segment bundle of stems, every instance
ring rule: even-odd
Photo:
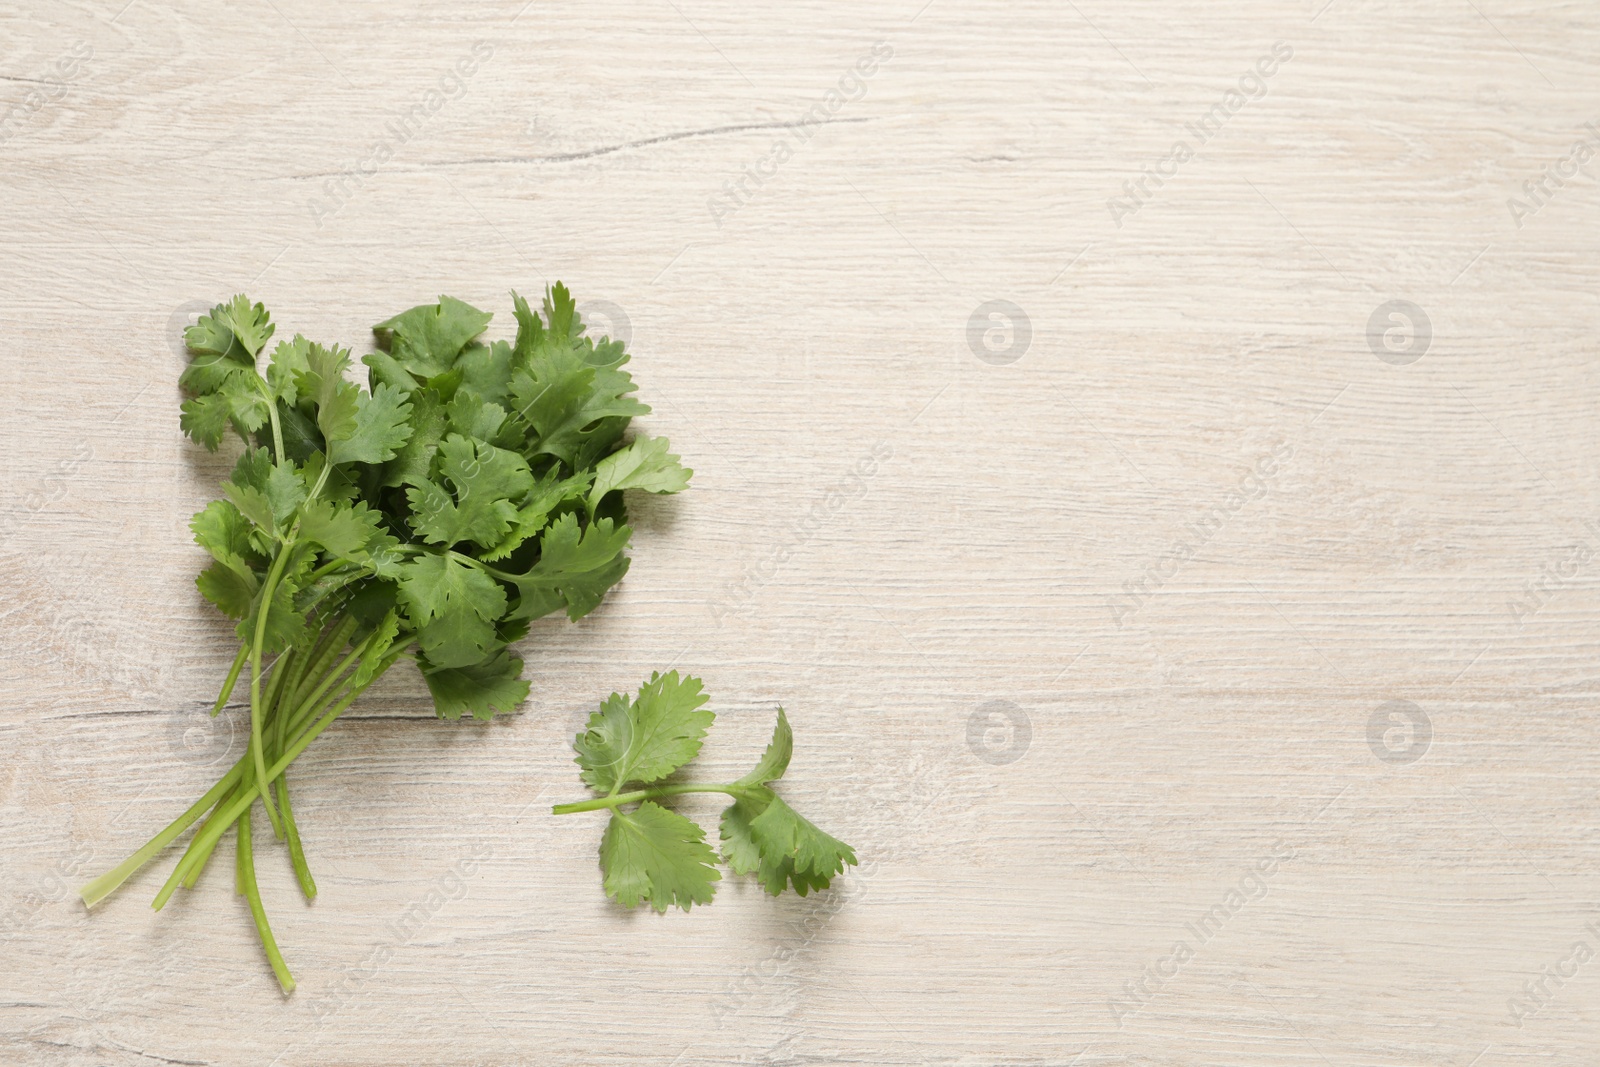
[[[403,654],[409,642],[403,633],[364,669],[362,656],[388,636],[378,626],[361,633],[357,617],[334,610],[311,644],[287,650],[263,665],[259,641],[241,645],[211,713],[223,712],[245,667],[249,665],[251,734],[247,751],[199,800],[120,864],[81,888],[82,899],[93,908],[198,821],[200,825],[183,855],[153,900],[152,907],[160,911],[179,887],[192,890],[227,830],[237,827],[235,890],[246,898],[265,953],[285,993],[296,985],[273,935],[258,888],[252,842],[252,811],[260,800],[277,839],[285,842],[299,884],[307,900],[316,897],[316,884],[306,860],[291,801],[287,770],[291,763]]]

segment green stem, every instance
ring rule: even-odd
[[[284,821],[291,862],[298,881],[307,900],[315,899],[317,893],[317,888],[304,855],[302,843],[294,816],[288,789],[286,772],[276,779],[274,784]]]
[[[333,559],[314,569],[310,574],[306,582],[307,587],[328,574],[343,567],[353,565],[342,559]]]
[[[325,679],[329,666],[357,627],[357,621],[352,617],[346,616],[332,629],[328,637],[296,684],[291,696],[291,706],[298,706],[309,687],[313,687]]]
[[[239,650],[222,687],[211,713],[212,717],[218,715],[231,696],[249,652],[249,646],[242,641]]]
[[[319,684],[304,700],[295,711],[289,723],[291,730],[304,720],[309,710],[317,705],[328,691],[353,662],[358,660],[372,638],[371,635],[355,646],[348,655],[322,677]]]
[[[297,738],[266,774],[265,780],[269,783],[284,771],[290,763],[353,702],[366,686],[348,692],[311,727]],[[211,820],[197,838],[195,847],[202,851],[214,846],[216,840],[253,803],[254,797],[248,794],[237,798],[224,808],[220,818]],[[153,902],[152,907],[158,911],[166,904],[177,885],[189,872],[195,861],[191,855],[181,861]]]
[[[92,908],[117,888],[130,876],[153,858],[222,798],[233,786],[242,772],[242,762],[237,764],[189,809],[116,867],[83,886],[80,890],[80,895],[88,907]]]
[[[265,397],[268,407],[274,447],[273,458],[275,464],[282,462],[284,457],[284,449],[279,414],[277,408],[277,401],[267,383],[258,375],[255,379],[259,388]]]
[[[306,499],[306,504],[319,498],[320,493],[324,487],[334,466],[330,456],[324,451],[322,466],[317,481],[311,489]]]
[[[220,840],[220,834],[213,836],[208,832],[234,801],[242,797],[254,797],[256,793],[253,765],[248,753],[238,762],[242,772],[233,790],[223,796],[206,820],[202,823],[179,860],[178,866],[187,868],[188,874],[180,881],[176,878],[176,868],[164,886],[181,884],[184,889],[193,889]],[[228,824],[224,824],[219,828],[225,833]]]
[[[251,845],[251,819],[248,805],[238,823],[238,878],[240,890],[247,898],[254,922],[269,961],[284,993],[293,993],[296,984],[279,950],[267,919],[255,875]]]
[[[296,657],[292,672],[279,692],[273,714],[278,727],[276,738],[277,749],[281,750],[283,739],[283,725],[289,710],[295,706],[295,694],[305,680],[307,668],[315,654],[315,647]]]
[[[290,799],[286,770],[274,783],[275,791],[283,820],[292,865],[303,892],[308,900],[316,896],[316,887],[304,855],[303,846]],[[285,683],[272,704],[272,751],[275,757],[281,753],[285,741],[290,710],[286,694],[289,690],[289,684]],[[297,683],[305,661],[303,657],[294,663],[295,673],[290,680]]]
[[[277,837],[282,837],[282,828],[268,790],[261,732],[264,710],[262,706],[261,673],[266,624],[271,611],[274,593],[294,544],[294,530],[283,542],[261,589],[251,659],[251,753],[256,772],[258,791]]]
[[[460,562],[473,567],[495,578],[508,582],[515,582],[520,576],[515,576],[502,571],[472,557],[452,551],[446,553],[451,557]]]
[[[752,790],[736,783],[716,784],[690,783],[686,784],[652,787],[579,802],[555,805],[551,812],[558,815],[615,808],[624,804],[694,793],[721,793],[740,799],[747,798]]]
[[[295,661],[295,651],[290,649],[275,659],[272,665],[270,678],[262,698],[263,717],[265,724],[262,728],[264,739],[269,730],[274,740],[278,735],[278,725],[280,721],[274,714],[288,676],[293,669]],[[277,838],[282,841],[287,830],[279,824],[275,829]],[[263,744],[263,758],[267,755]]]
[[[210,813],[154,904],[159,910],[179,883],[191,888],[223,834],[237,818],[254,792],[255,767],[248,754],[225,773],[203,797],[119,865],[83,886],[79,892],[87,907],[94,908],[210,810]],[[306,722],[323,706],[309,700],[297,708],[287,723],[288,733],[297,739],[274,762],[270,778],[277,776],[363,691],[385,673],[403,652],[406,643],[398,640],[380,663],[371,680],[357,690],[341,690],[328,702],[336,704],[311,731],[300,733]],[[338,627],[353,626],[355,620],[347,620]]]
[[[200,828],[181,860],[186,858],[192,853],[196,855],[196,861],[189,874],[181,883],[184,889],[192,889],[201,875],[215,847],[215,843],[202,851],[196,847],[204,830],[209,823],[209,818]],[[248,785],[242,780],[232,790],[221,798],[213,812],[213,818],[237,796],[242,792],[250,792]],[[247,777],[250,772],[250,768],[241,759],[241,764]]]

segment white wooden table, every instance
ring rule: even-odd
[[[1,326],[0,521],[0,1062],[22,1065],[750,1064],[1592,1065],[1600,1048],[1600,844],[1595,709],[1600,668],[1600,262],[1600,9],[1499,0],[1106,3],[430,4],[158,4],[15,4],[0,13]],[[193,448],[177,432],[178,332],[197,307],[245,290],[290,332],[370,350],[371,323],[446,292],[510,318],[508,294],[560,279],[631,344],[649,418],[697,471],[688,495],[638,502],[633,572],[584,622],[541,621],[523,649],[535,690],[521,717],[491,725],[436,723],[416,674],[400,670],[299,762],[297,806],[322,895],[304,905],[276,844],[259,857],[268,907],[301,989],[281,997],[224,868],[159,915],[145,907],[167,868],[151,868],[91,916],[71,892],[183,809],[243,747],[241,720],[205,718],[233,644],[191,582],[203,559],[185,528],[232,460]],[[672,665],[703,676],[721,718],[702,763],[737,773],[755,758],[781,701],[798,735],[785,794],[863,857],[830,893],[773,900],[737,877],[694,914],[624,913],[603,899],[595,860],[600,818],[548,816],[549,803],[582,797],[566,742],[596,701]]]

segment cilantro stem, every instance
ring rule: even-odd
[[[267,725],[263,727],[263,735],[268,728],[274,730],[273,739],[277,738],[276,725],[277,721],[271,713],[278,703],[288,675],[294,667],[295,651],[291,649],[278,657],[272,665],[270,677],[262,700],[263,716],[267,721]],[[285,826],[279,824],[274,826],[275,834],[279,840],[283,840],[288,830]]]
[[[624,793],[577,802],[555,805],[551,812],[558,815],[615,808],[623,804],[652,800],[665,797],[697,793],[721,793],[740,799],[749,797],[751,788],[736,783],[716,784],[689,783],[685,784],[651,787]]]
[[[328,479],[334,465],[328,455],[324,452],[322,468],[315,484],[311,489],[307,497],[307,503],[318,498]]]
[[[283,822],[292,865],[305,897],[309,900],[316,896],[316,887],[304,855],[303,847],[290,799],[286,771],[273,782]],[[272,750],[275,756],[281,753],[286,735],[291,706],[290,701],[291,683],[297,686],[306,662],[304,656],[293,660],[291,678],[275,695],[276,699],[270,702],[272,722]],[[292,649],[288,655],[292,657],[296,654]]]
[[[87,907],[95,907],[209,811],[208,816],[153,905],[159,909],[179,884],[192,888],[221,837],[256,795],[254,759],[248,754],[240,759],[190,808],[113,869],[84,885],[79,892]],[[274,762],[267,780],[277,779],[308,745],[400,656],[401,642],[385,656],[371,680],[358,689],[342,689],[324,703],[318,703],[333,680],[365,647],[365,640],[325,681],[323,685],[285,720],[286,733],[295,735],[314,714],[329,704],[334,705],[311,730],[301,733]],[[330,660],[345,636],[355,627],[354,619],[345,619],[331,630],[340,643],[327,651]],[[309,869],[304,880],[310,881]]]
[[[348,655],[322,677],[317,687],[295,710],[288,723],[291,732],[303,722],[307,714],[322,698],[353,662],[357,662],[371,640],[370,636],[356,645]]]
[[[270,614],[275,591],[294,543],[293,530],[280,548],[259,594],[261,599],[257,613],[254,640],[251,655],[251,751],[255,768],[258,791],[276,835],[281,839],[283,830],[269,793],[262,743],[261,726],[264,715],[261,686],[261,664],[267,621]]]
[[[308,666],[298,679],[292,692],[290,706],[296,708],[303,695],[323,679],[330,665],[356,628],[357,622],[353,617],[345,616],[335,624],[331,624],[327,633],[308,662]]]
[[[239,650],[227,675],[211,713],[212,717],[218,715],[232,694],[244,664],[249,654],[249,646],[242,641]]]
[[[306,581],[306,585],[310,586],[323,577],[342,567],[352,566],[347,560],[335,558],[316,568],[311,572]]]
[[[183,888],[190,889],[194,887],[203,871],[215,847],[215,841],[203,851],[196,847],[200,837],[210,820],[208,819],[200,829],[181,859],[187,858],[192,851],[196,856],[196,861],[189,874],[181,883]],[[242,778],[230,792],[224,795],[213,810],[212,817],[216,817],[241,791],[248,792],[249,788]],[[248,773],[249,768],[245,761],[241,760],[240,765]]]
[[[196,821],[234,787],[243,769],[242,760],[228,772],[203,796],[191,807],[116,867],[83,886],[79,892],[87,907],[93,908]]]
[[[265,777],[268,782],[275,778],[352,703],[367,686],[349,690],[323,714],[314,725],[299,736],[273,765]],[[191,847],[207,851],[254,801],[254,794],[248,793],[235,799],[223,809],[221,816],[210,821]],[[180,881],[187,875],[196,861],[193,856],[186,856],[153,901],[152,907],[158,911],[163,907]]]
[[[302,891],[307,900],[315,899],[317,893],[317,887],[305,858],[302,843],[292,811],[287,781],[286,770],[274,783],[284,821],[291,862]]]
[[[273,455],[274,463],[281,463],[284,455],[284,449],[279,414],[277,408],[277,400],[268,384],[257,375],[255,379],[258,387],[266,397],[274,446]],[[245,444],[250,445],[248,439]]]
[[[284,993],[292,993],[296,984],[278,947],[269,925],[260,894],[254,868],[251,841],[251,819],[248,805],[238,821],[237,847],[238,851],[237,874],[240,892],[246,896],[254,922],[269,961]]]
[[[518,576],[511,575],[472,557],[451,550],[446,553],[457,561],[473,567],[495,578],[508,582],[515,582]]]

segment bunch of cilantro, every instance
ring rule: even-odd
[[[418,665],[441,718],[488,718],[513,711],[530,690],[508,646],[526,634],[531,621],[562,610],[574,621],[592,610],[629,569],[624,489],[670,494],[686,488],[690,475],[662,438],[623,438],[631,418],[650,410],[637,399],[622,343],[588,338],[569,292],[558,283],[546,292],[541,315],[514,293],[515,341],[479,341],[492,316],[447,296],[376,325],[379,351],[367,356],[368,391],[347,380],[349,352],[296,337],[271,346],[264,375],[257,366],[275,331],[266,309],[241,295],[214,308],[185,333],[191,360],[183,375],[182,429],[213,451],[233,431],[246,446],[223,490],[191,523],[196,540],[215,560],[196,580],[202,594],[235,623],[240,645],[212,713],[225,707],[242,675],[248,678],[250,733],[247,752],[201,799],[120,865],[81,889],[92,908],[197,821],[204,820],[153,904],[161,909],[178,886],[193,887],[225,832],[237,827],[235,889],[246,897],[268,959],[285,992],[295,986],[263,911],[252,855],[253,816],[258,801],[275,836],[284,841],[305,896],[317,892],[300,841],[286,770],[310,743],[395,663],[408,657]]]

